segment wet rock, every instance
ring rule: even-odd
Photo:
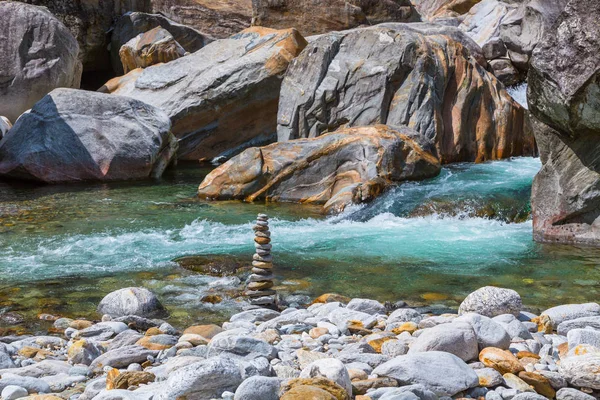
[[[600,17],[600,3],[589,0],[571,0],[553,26],[545,35],[533,52],[528,77],[528,101],[531,112],[539,120],[535,128],[543,166],[534,180],[532,191],[532,209],[535,240],[545,242],[578,243],[600,246],[600,232],[598,228],[600,197],[598,189],[600,185],[600,160],[597,156],[599,149],[600,120],[597,111],[600,100],[599,94],[600,56],[597,50],[600,42],[600,29],[597,22]]]
[[[434,351],[446,352],[454,355],[460,358],[464,361],[468,361],[476,359],[479,353],[478,348],[478,342],[474,331],[470,324],[462,322],[452,322],[454,323],[440,325],[424,330],[411,345],[408,354],[423,352]]]
[[[480,383],[475,372],[459,358],[449,353],[433,351],[434,352],[418,353],[397,357],[381,365],[373,370],[373,374],[383,377],[390,377],[396,379],[400,385],[422,384],[426,389],[433,391],[437,396],[452,396],[457,393],[476,386]]]
[[[111,61],[113,69],[117,75],[123,75],[124,71],[119,53],[122,46],[139,35],[144,34],[156,28],[161,28],[170,34],[178,45],[187,53],[193,53],[200,49],[212,41],[211,37],[196,30],[188,26],[179,24],[159,14],[149,14],[141,12],[128,12],[119,18],[114,27],[111,37]]]
[[[503,375],[507,373],[516,374],[524,370],[524,367],[520,364],[518,359],[514,355],[508,351],[494,348],[486,348],[481,351],[479,355],[479,359],[485,366],[496,370]]]
[[[157,109],[138,101],[121,97],[68,89],[56,89],[36,104],[30,112],[23,115],[4,139],[0,148],[0,174],[7,177],[53,183],[79,181],[102,181],[136,179],[144,179],[160,176],[169,163],[177,145],[169,131],[170,125],[168,117]]]
[[[271,142],[275,129],[277,107],[281,82],[289,63],[305,46],[307,41],[294,29],[279,31],[256,27],[244,31],[229,38],[213,42],[190,55],[163,65],[157,65],[141,71],[136,70],[106,83],[102,90],[115,94],[132,97],[162,109],[171,117],[173,134],[179,139],[179,158],[185,160],[210,160],[217,157],[229,158],[248,146]]]
[[[327,358],[327,359],[316,360],[302,370],[299,378],[308,378],[323,377],[336,383],[343,388],[344,388],[347,393],[352,393],[352,384],[347,370],[343,363],[336,359]]]
[[[66,27],[45,8],[17,2],[1,2],[0,13],[3,17],[0,23],[0,34],[3,38],[0,54],[1,75],[7,80],[0,91],[0,114],[15,122],[20,115],[32,108],[34,104],[57,87],[79,88],[81,76],[81,64],[78,59],[79,47],[75,39]]]
[[[487,347],[493,347],[503,349],[505,350],[509,348],[511,337],[502,326],[490,318],[474,313],[467,313],[454,320],[457,322],[464,322],[470,324],[475,333],[480,351]]]
[[[167,63],[182,57],[186,54],[185,50],[167,30],[157,27],[149,31],[141,34],[128,41],[122,46],[119,53],[124,73],[127,73],[138,68],[146,68],[150,66],[162,63]]]
[[[431,154],[426,152],[409,136],[411,130],[403,128],[398,131],[381,126],[343,129],[312,139],[302,139],[274,144],[266,147],[248,149],[209,174],[199,187],[198,193],[203,198],[223,200],[232,199],[282,201],[321,204],[330,212],[340,212],[348,205],[370,201],[376,197],[386,188],[394,183],[436,176],[440,169],[439,162]]]
[[[168,400],[180,397],[195,398],[206,398],[221,397],[221,394],[226,391],[235,392],[238,387],[243,381],[239,366],[233,360],[225,358],[212,358],[198,362],[179,369],[170,375],[162,389],[155,396],[157,400]]]
[[[158,316],[164,313],[164,309],[157,296],[147,289],[136,287],[130,287],[112,292],[103,298],[99,304],[97,310],[98,314],[107,314],[113,317],[119,317],[131,315],[146,317]]]
[[[472,312],[489,317],[493,317],[504,314],[511,314],[518,317],[522,307],[522,301],[520,295],[514,290],[488,286],[479,289],[469,294],[461,304],[459,308],[459,314],[463,314]]]
[[[389,24],[322,35],[315,39],[290,66],[282,86],[278,117],[278,142],[317,136],[341,126],[363,126],[381,123],[391,126],[405,125],[415,129],[443,164],[460,161],[480,161],[504,158],[513,155],[532,154],[533,138],[523,133],[523,110],[517,105],[493,76],[482,68],[462,43],[453,38],[461,36],[470,41],[466,36],[454,28],[443,27],[427,24]],[[464,123],[466,112],[473,123]],[[397,54],[406,54],[399,60]]]
[[[278,378],[258,376],[253,376],[246,380],[239,386],[235,392],[234,400],[279,400],[280,379]]]
[[[376,2],[359,2],[349,3],[342,0],[319,0],[308,3],[303,1],[293,0],[285,0],[275,3],[265,0],[254,0],[253,5],[253,24],[278,29],[294,27],[306,36],[315,35],[354,28],[363,25],[374,25],[384,22],[415,22],[421,20],[419,15],[409,0],[387,0]],[[319,18],[315,18],[315,12],[319,13]]]

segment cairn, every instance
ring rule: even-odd
[[[272,289],[273,285],[273,276],[272,271],[273,267],[271,251],[272,248],[268,223],[268,216],[264,214],[259,214],[257,218],[256,225],[252,228],[255,232],[255,244],[256,252],[253,257],[251,274],[247,281],[247,289],[246,294],[250,299],[250,304],[265,307],[276,307],[276,292]]]

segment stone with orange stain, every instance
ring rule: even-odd
[[[174,346],[177,342],[178,338],[174,336],[162,334],[150,336],[145,336],[138,340],[135,344],[145,348],[149,350],[155,350],[159,351],[168,349]]]
[[[503,375],[507,373],[517,374],[525,369],[524,368],[513,354],[507,351],[496,348],[489,347],[482,350],[479,355],[479,360],[487,367],[493,368]]]
[[[183,334],[193,334],[201,336],[209,341],[216,335],[224,331],[224,329],[217,325],[211,324],[207,325],[197,325],[191,326],[184,330]]]
[[[283,82],[279,106],[277,131],[279,142],[322,135],[339,127],[385,124],[389,126],[405,125],[418,131],[421,136],[429,140],[442,164],[464,161],[480,162],[524,155],[533,155],[536,151],[534,136],[524,131],[524,109],[510,97],[504,86],[475,59],[471,47],[478,48],[466,34],[455,28],[421,24],[404,24],[389,23],[376,26],[326,34],[315,39],[291,65]],[[399,59],[396,54],[406,54]]]
[[[329,333],[329,331],[327,328],[321,327],[314,327],[316,328],[312,328],[309,332],[309,336],[314,339],[316,339],[324,335]]]
[[[373,339],[369,339],[368,335],[365,339],[370,346],[378,353],[381,353],[382,347],[385,342],[392,340],[399,340],[394,336],[390,336],[378,337]],[[373,334],[376,335],[378,334]]]
[[[124,72],[127,73],[138,68],[145,68],[156,64],[167,63],[182,57],[186,54],[185,50],[168,31],[160,27],[157,27],[149,31],[141,34],[135,37],[123,45],[119,51],[119,54]]]
[[[533,387],[536,392],[546,397],[551,399],[555,397],[556,393],[555,389],[551,386],[551,382],[547,378],[542,375],[538,373],[532,372],[521,371],[518,375],[518,377],[528,384]]]
[[[538,354],[530,352],[531,351],[519,351],[516,355],[517,358],[519,359],[528,358],[532,358],[538,360],[540,359],[540,356]]]
[[[350,298],[339,294],[333,293],[327,293],[317,297],[314,301],[313,299],[313,304],[324,303],[339,302],[345,304],[349,303],[351,300]]]
[[[543,314],[538,317],[533,318],[531,321],[537,324],[538,328],[538,332],[541,332],[546,334],[550,334],[553,332],[554,328],[553,323],[551,319],[548,315]]]
[[[321,204],[328,213],[342,212],[346,206],[371,201],[386,188],[399,182],[423,179],[436,176],[441,169],[438,160],[425,150],[412,138],[417,133],[406,127],[392,128],[378,124],[378,126],[342,129],[311,139],[300,139],[247,150],[211,172],[204,180],[198,190],[200,198],[223,200],[235,199],[297,202],[305,204]]]
[[[69,325],[69,327],[78,330],[82,330],[88,328],[93,325],[93,321],[83,320],[73,320]]]
[[[397,335],[398,335],[404,332],[408,332],[412,335],[414,332],[418,330],[418,326],[419,325],[414,322],[410,321],[408,321],[392,329],[392,332]]]
[[[115,381],[118,376],[120,375],[120,371],[116,368],[112,368],[114,369],[109,370],[107,374],[106,381],[106,388],[107,390],[111,390],[116,389],[115,385]]]
[[[172,131],[179,140],[179,158],[185,160],[208,160],[221,156],[227,157],[242,148],[273,141],[276,128],[276,119],[281,82],[289,64],[306,46],[306,41],[295,29],[277,30],[259,27],[251,27],[228,38],[210,43],[194,53],[165,64],[157,65],[142,71],[136,70],[116,80],[109,81],[101,90],[115,94],[136,98],[162,109],[171,117]]]

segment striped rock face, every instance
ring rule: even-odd
[[[280,31],[257,27],[248,29],[229,38],[213,42],[194,53],[166,64],[156,65],[143,70],[137,69],[122,77],[111,80],[104,86],[103,91],[135,98],[160,108],[168,114],[173,124],[172,131],[179,140],[179,160],[209,160],[216,157],[226,157],[240,148],[273,141],[276,128],[277,107],[282,79],[290,61],[300,53],[307,43],[303,37],[294,29]]]
[[[427,24],[388,24],[323,35],[312,41],[302,54],[292,62],[282,86],[278,117],[278,141],[318,136],[341,126],[363,126],[377,124],[396,126],[404,125],[414,129],[428,141],[443,164],[455,162],[472,161],[478,162],[532,154],[535,150],[533,137],[523,131],[524,110],[508,94],[503,85],[474,58],[477,54],[468,50],[466,46],[473,46],[472,41],[456,28],[434,26]]]
[[[340,212],[349,204],[366,202],[374,198],[391,184],[408,180],[417,180],[435,176],[440,172],[440,165],[438,160],[419,146],[409,135],[416,136],[416,132],[406,128],[399,128],[400,132],[385,126],[343,129],[311,139],[301,139],[273,144],[265,147],[248,149],[210,173],[199,187],[199,197],[221,200],[235,199],[297,202],[324,205],[327,211]]]

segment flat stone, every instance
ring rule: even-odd
[[[266,226],[260,225],[258,224],[253,227],[254,232],[255,231],[267,231],[269,230],[268,225]]]
[[[271,232],[267,230],[268,231],[255,231],[255,237],[259,237],[270,238],[271,236]]]
[[[2,377],[0,379],[0,390],[3,391],[6,387],[11,386],[15,386],[20,387],[25,389],[31,393],[50,393],[51,391],[50,385],[45,381],[39,378],[33,377],[23,376],[17,375],[10,373],[2,373]]]
[[[269,251],[271,250],[273,246],[270,244],[260,244],[255,242],[255,248],[260,250]]]
[[[260,261],[266,263],[272,263],[273,259],[273,256],[271,255],[266,256],[262,256],[258,254],[254,254],[253,256],[253,260],[256,261]]]
[[[255,243],[256,243],[260,245],[266,245],[270,243],[271,242],[270,238],[266,237],[262,237],[258,236],[254,238]]]
[[[140,339],[136,344],[150,350],[166,350],[174,346],[178,341],[178,337],[170,335],[162,334],[158,334],[160,335],[146,336]]]
[[[267,275],[256,274],[252,274],[248,277],[247,281],[250,282],[258,282],[271,281],[274,279],[274,275],[273,274]]]
[[[514,290],[488,286],[479,289],[469,294],[461,304],[459,308],[459,314],[464,314],[472,312],[492,318],[493,317],[504,314],[510,314],[518,316],[522,308],[522,301],[520,295]]]
[[[423,353],[415,353],[397,357],[381,365],[373,370],[373,374],[382,377],[388,377],[396,379],[400,385],[422,384],[426,389],[433,391],[437,396],[452,396],[469,388],[476,387],[479,383],[478,375],[463,361],[451,353],[432,351]]]
[[[530,385],[525,382],[517,376],[511,373],[505,373],[503,376],[504,380],[504,384],[510,388],[515,389],[521,392],[529,392],[533,390]]]
[[[272,262],[265,262],[257,261],[253,261],[252,263],[253,267],[264,269],[272,269],[273,267],[273,266]]]
[[[556,393],[554,389],[551,385],[549,380],[541,374],[535,372],[531,372],[521,371],[518,376],[521,379],[528,384],[533,387],[536,392],[546,397],[551,399],[555,397]]]
[[[125,368],[133,363],[142,363],[147,361],[148,356],[156,357],[158,355],[158,351],[150,350],[140,346],[134,345],[130,345],[114,350],[109,351],[100,356],[93,361],[90,366],[96,372],[101,371],[106,366],[110,366],[114,368]]]
[[[207,356],[210,357],[219,355],[225,353],[242,357],[255,358],[260,357],[264,357],[270,360],[277,356],[277,349],[265,341],[246,336],[238,336],[219,334],[212,338],[212,339],[208,346]]]
[[[561,388],[556,394],[556,399],[559,400],[595,400],[595,397],[583,392],[573,388]]]
[[[44,360],[37,363],[18,368],[13,368],[0,370],[0,376],[4,377],[7,374],[38,378],[43,376],[56,375],[63,373],[68,373],[71,366],[66,361],[52,360]]]
[[[257,248],[255,254],[259,255],[261,257],[266,257],[271,255],[271,254],[270,250],[265,250]]]
[[[372,315],[380,314],[385,315],[386,311],[385,306],[376,300],[355,298],[348,303],[346,307],[351,310],[360,311]]]
[[[274,296],[264,296],[260,297],[255,297],[250,299],[250,304],[252,305],[265,306],[271,305],[276,303],[276,297]]]
[[[272,288],[275,284],[271,281],[262,281],[258,282],[252,282],[248,283],[247,287],[248,291],[265,291],[268,289]],[[268,293],[264,293],[265,296]]]
[[[250,269],[253,274],[262,275],[268,275],[272,274],[272,270],[259,268],[254,267],[254,268]]]

